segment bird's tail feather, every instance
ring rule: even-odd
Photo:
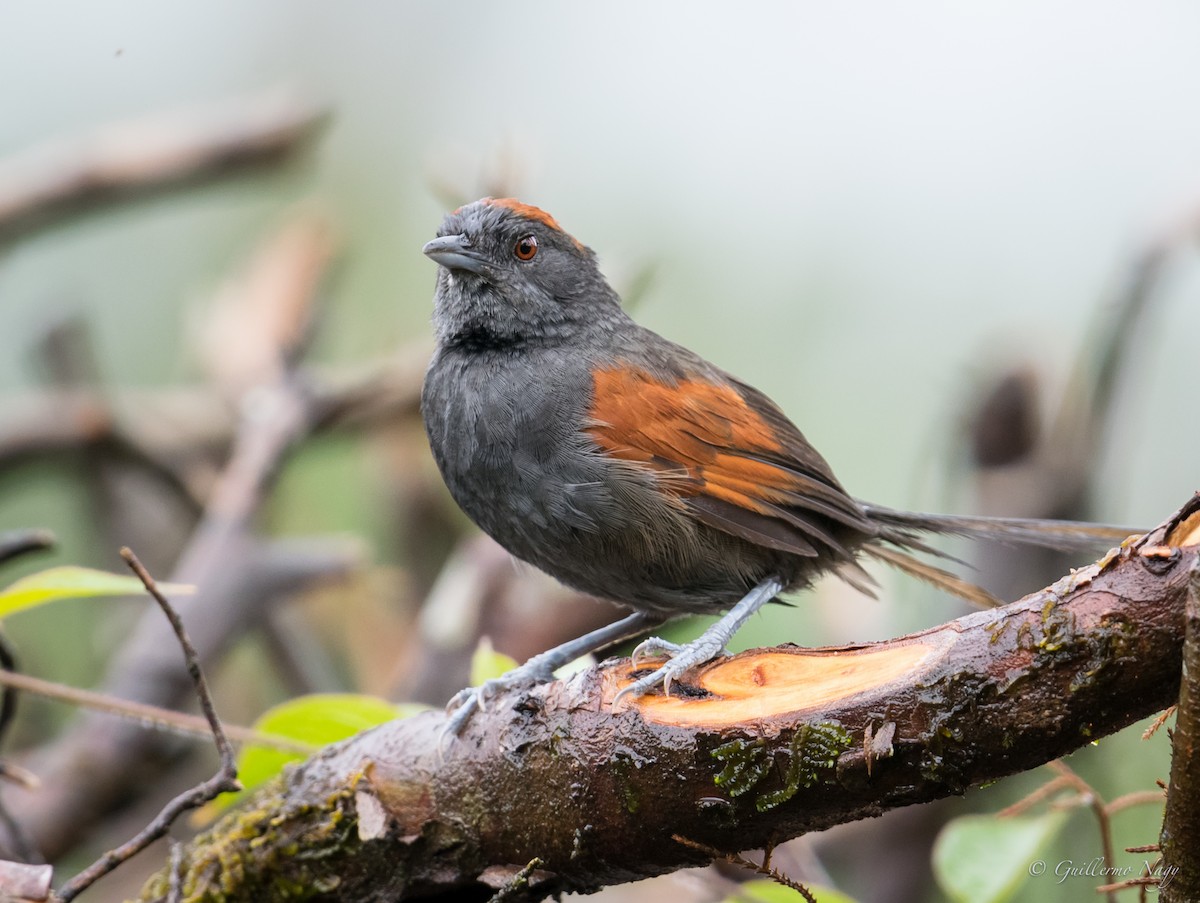
[[[863,507],[869,519],[881,527],[880,538],[922,551],[931,551],[918,538],[921,533],[933,533],[991,539],[1002,542],[1033,545],[1066,551],[1081,550],[1095,551],[1143,531],[1127,527],[1072,521],[962,515],[950,515],[909,512],[863,503]]]
[[[876,505],[862,503],[868,518],[880,528],[878,538],[899,547],[895,549],[873,543],[864,548],[865,553],[910,575],[979,607],[988,608],[1002,603],[991,593],[947,571],[913,557],[908,552],[915,551],[954,561],[958,560],[925,542],[921,535],[931,533],[990,539],[1002,542],[1034,545],[1065,551],[1083,550],[1096,551],[1141,531],[1123,527],[1083,522],[961,515],[944,515],[900,511]]]
[[[1002,604],[1001,600],[982,588],[943,569],[924,562],[904,552],[881,545],[868,545],[863,550],[866,554],[890,565],[907,574],[946,592],[980,608],[992,608]]]

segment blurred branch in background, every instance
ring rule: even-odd
[[[967,439],[974,476],[976,511],[999,515],[1090,520],[1102,450],[1113,433],[1120,387],[1131,383],[1138,375],[1132,364],[1144,320],[1163,283],[1169,263],[1200,236],[1200,203],[1198,199],[1169,226],[1150,236],[1131,260],[1114,297],[1099,305],[1077,354],[1065,389],[1048,418],[1043,413],[1049,405],[1042,387],[1054,376],[1028,360],[1002,366],[973,403]],[[1071,562],[1051,550],[1019,550],[991,543],[976,560],[982,585],[1004,598],[1012,598],[1060,572]]]
[[[59,889],[57,896],[64,903],[68,902],[168,832],[176,818],[186,810],[196,808],[226,792],[235,792],[243,788],[237,779],[237,768],[234,750],[217,715],[215,706],[195,648],[187,634],[181,618],[133,552],[126,548],[121,551],[121,556],[142,582],[168,622],[182,651],[186,669],[218,752],[220,761],[219,769],[211,778],[174,797],[145,828],[120,846],[107,852],[94,863],[75,875]]]
[[[265,608],[315,580],[343,573],[360,559],[358,551],[330,545],[322,549],[266,544],[254,538],[250,527],[286,455],[310,427],[310,401],[304,377],[288,362],[297,359],[310,333],[311,314],[332,249],[331,236],[321,222],[304,218],[290,223],[258,252],[242,281],[239,301],[250,313],[245,322],[254,328],[239,329],[237,378],[222,384],[223,391],[237,398],[240,415],[228,460],[208,496],[204,511],[175,567],[173,579],[199,586],[198,595],[178,601],[179,612],[189,625],[203,664],[212,661],[246,628],[259,622]],[[170,752],[168,738],[91,712],[29,759],[29,767],[44,780],[40,790],[19,795],[28,816],[25,825],[45,855],[55,857],[71,847],[90,822],[142,785],[147,766]],[[147,612],[114,657],[102,689],[123,699],[176,708],[186,700],[191,685],[172,648],[169,625]]]
[[[250,165],[275,162],[295,150],[318,131],[326,117],[321,108],[286,91],[278,90],[205,109],[172,112],[111,126],[84,137],[50,143],[0,161],[0,246],[31,234],[61,219],[113,201],[124,201],[156,191],[176,189]]]
[[[49,386],[0,401],[0,473],[48,457],[82,468],[94,503],[91,513],[110,543],[136,542],[156,569],[174,565],[172,578],[199,586],[198,595],[178,602],[203,664],[211,668],[251,627],[261,635],[276,673],[296,692],[327,682],[334,670],[318,663],[325,650],[302,619],[280,617],[279,604],[316,581],[345,575],[362,560],[359,544],[264,541],[252,529],[283,462],[297,446],[318,432],[368,433],[387,470],[386,483],[411,581],[402,607],[413,612],[437,581],[436,605],[447,603],[442,564],[464,532],[429,464],[419,420],[419,394],[429,346],[422,342],[383,360],[335,370],[306,365],[303,360],[319,319],[317,308],[333,257],[333,238],[321,217],[300,211],[257,251],[242,275],[229,279],[200,317],[194,334],[208,381],[196,387],[138,391],[106,386],[84,322],[68,318],[53,325],[37,348]],[[16,793],[22,828],[43,855],[56,858],[75,848],[108,814],[158,790],[148,778],[181,752],[178,739],[90,711],[24,759],[41,784]],[[250,102],[231,108],[220,129],[195,124],[132,155],[119,167],[112,160],[124,141],[112,141],[101,157],[108,162],[59,167],[63,189],[11,207],[10,220],[0,220],[0,237],[23,234],[99,200],[139,198],[146,188],[190,184],[192,175],[225,173],[224,163],[273,159],[311,130],[318,117],[302,105],[261,108]],[[502,648],[525,656],[612,616],[606,606],[573,604],[574,596],[535,575],[515,571],[504,552],[471,538],[472,554],[452,556],[445,569],[451,575],[469,561],[490,561],[480,590],[448,605],[452,613],[474,608],[452,639],[426,647],[429,631],[412,631],[413,642],[377,651],[389,671],[408,678],[395,693],[440,702],[465,683],[470,654],[484,631],[494,632]],[[111,697],[170,709],[186,703],[190,687],[160,620],[145,616],[116,651],[99,689]],[[79,175],[95,171],[124,174],[120,179]],[[562,617],[545,617],[547,598]],[[14,831],[5,845],[19,853]]]
[[[1057,376],[1040,363],[1023,360],[1002,362],[967,406],[967,449],[974,492],[971,510],[994,515],[1087,520],[1094,516],[1091,504],[1106,438],[1113,432],[1121,386],[1131,384],[1139,375],[1133,365],[1144,319],[1162,284],[1168,264],[1200,234],[1200,200],[1171,226],[1150,236],[1127,265],[1115,297],[1100,300],[1071,367],[1068,382],[1050,417],[1044,387]],[[945,822],[957,809],[952,802],[888,812],[884,817],[840,826],[815,838],[818,851],[827,863],[864,856],[884,866],[863,879],[869,882],[864,897],[916,903],[932,891],[932,879],[927,852]],[[977,571],[970,577],[1002,599],[1012,599],[1048,582],[1079,562],[1059,551],[988,543],[972,545],[970,554]]]

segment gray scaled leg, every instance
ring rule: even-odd
[[[621,690],[614,700],[614,704],[626,695],[640,696],[661,685],[668,694],[671,683],[692,667],[705,663],[724,653],[727,644],[748,618],[776,596],[783,588],[783,582],[775,576],[764,580],[747,593],[739,602],[695,640],[683,645],[672,644],[657,638],[648,639],[637,647],[633,654],[634,663],[649,654],[667,652],[673,658],[653,673],[640,679]]]
[[[496,679],[489,680],[477,688],[466,688],[454,696],[446,707],[451,712],[441,737],[457,735],[476,709],[483,710],[490,698],[504,691],[531,686],[551,680],[555,670],[582,656],[638,635],[663,623],[665,617],[639,612],[534,656],[522,665]]]

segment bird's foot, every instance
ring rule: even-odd
[[[439,749],[443,750],[448,742],[457,736],[476,711],[486,711],[488,704],[495,698],[510,691],[529,688],[553,679],[553,667],[544,654],[535,656],[522,665],[497,678],[488,680],[478,687],[468,687],[457,693],[447,704],[448,717],[439,739]]]
[[[455,695],[447,706],[448,717],[439,739],[439,754],[445,749],[447,743],[458,735],[475,712],[485,709],[490,700],[506,692],[530,687],[552,680],[555,671],[582,656],[615,643],[638,635],[662,623],[663,617],[640,612],[635,612],[618,621],[600,628],[534,656],[523,665],[498,678],[486,682],[478,688],[468,688]]]
[[[654,654],[665,653],[671,656],[670,660],[648,675],[639,679],[620,690],[613,701],[614,706],[625,696],[639,697],[660,686],[666,695],[670,694],[671,684],[689,670],[725,654],[725,645],[722,638],[711,636],[706,632],[694,641],[681,645],[668,642],[659,638],[649,638],[635,649],[632,658],[635,669],[640,660]]]
[[[630,655],[633,670],[640,668],[643,660],[649,658],[663,657],[672,658],[684,651],[685,646],[667,641],[658,637],[649,637],[638,645]]]
[[[724,615],[695,640],[681,646],[656,638],[647,639],[634,650],[633,659],[635,668],[640,659],[654,653],[666,653],[671,656],[670,660],[653,672],[623,688],[614,699],[614,705],[627,695],[638,697],[661,685],[668,696],[671,684],[691,668],[708,662],[725,653],[725,647],[745,621],[783,588],[783,580],[772,575],[756,585]]]

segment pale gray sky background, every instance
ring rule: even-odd
[[[282,83],[327,100],[337,118],[309,165],[257,186],[242,182],[72,225],[28,242],[0,262],[0,348],[20,349],[50,302],[67,301],[96,311],[106,369],[119,381],[174,380],[190,372],[178,355],[184,307],[210,289],[293,198],[320,197],[345,229],[350,256],[321,352],[334,360],[375,353],[425,331],[434,269],[418,252],[443,213],[427,184],[433,170],[470,187],[485,162],[507,147],[520,163],[523,199],[546,207],[618,274],[653,260],[658,277],[637,312],[643,321],[694,347],[778,397],[857,494],[897,505],[938,505],[928,462],[970,381],[1012,353],[1059,371],[1146,232],[1200,195],[1199,7],[1190,3],[631,3],[577,4],[232,2],[147,2],[0,4],[0,152],[166,107],[212,101]],[[1147,348],[1110,453],[1111,518],[1156,520],[1196,485],[1182,391],[1199,323],[1196,268],[1184,262],[1171,292],[1149,318]],[[7,352],[0,361],[3,386],[27,380],[23,362]]]

